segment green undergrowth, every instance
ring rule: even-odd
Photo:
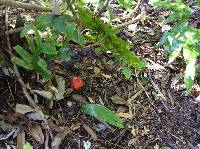
[[[41,75],[46,81],[50,81],[52,77],[51,71],[48,66],[49,62],[56,60],[63,61],[69,61],[73,52],[70,47],[73,45],[81,49],[89,42],[97,43],[99,47],[93,51],[111,51],[115,58],[122,62],[123,64],[122,74],[128,79],[130,79],[132,74],[130,67],[135,69],[142,70],[145,66],[145,62],[134,53],[135,52],[130,51],[130,44],[117,36],[118,31],[110,25],[105,23],[97,17],[94,17],[94,14],[87,10],[77,6],[76,8],[78,17],[74,18],[68,14],[56,15],[47,13],[39,15],[35,22],[26,25],[21,32],[21,38],[25,38],[26,46],[24,47],[18,45],[14,47],[15,52],[15,56],[12,57],[12,61],[19,66],[24,68],[29,71],[35,71]],[[103,123],[107,123],[120,128],[124,127],[122,119],[113,112],[104,106],[96,104],[87,104],[83,106],[84,112],[90,115],[95,117]],[[81,29],[88,29],[89,31],[85,34],[81,34]],[[128,3],[120,3],[126,7],[130,7],[130,2]]]
[[[195,79],[196,72],[199,72],[195,70],[200,67],[199,66],[196,61],[200,54],[200,29],[195,28],[190,26],[189,24],[189,20],[192,13],[192,9],[187,5],[186,5],[180,0],[175,1],[177,2],[173,2],[169,0],[153,0],[149,3],[155,7],[157,7],[164,8],[171,11],[170,15],[166,18],[163,19],[162,26],[167,25],[171,27],[171,29],[167,31],[165,31],[160,40],[158,46],[163,46],[165,51],[169,54],[169,63],[172,63],[179,55],[183,54],[185,65],[184,82],[186,89],[186,93],[189,93],[192,89],[193,84]]]

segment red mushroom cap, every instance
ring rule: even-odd
[[[79,77],[73,77],[75,78],[71,79],[70,84],[71,88],[77,90],[81,88],[82,86],[83,88],[84,83],[82,79]]]

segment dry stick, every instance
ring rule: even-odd
[[[22,8],[32,10],[34,10],[46,12],[50,12],[51,10],[51,8],[43,7],[41,7],[37,5],[25,3],[20,2],[11,0],[0,0],[0,4],[7,6],[18,8]]]
[[[47,129],[49,132],[51,136],[52,138],[53,136],[50,131],[50,129],[48,125],[48,123],[42,111],[37,105],[29,94],[27,90],[26,86],[21,77],[18,69],[16,65],[13,63],[14,70],[17,78],[22,88],[22,90],[29,103],[36,111],[37,112],[39,113],[47,128]],[[6,35],[7,44],[8,48],[8,52],[9,52],[11,58],[13,56],[12,52],[12,48],[10,43],[10,39],[8,35]],[[8,18],[7,9],[6,12],[5,22],[6,26],[6,31],[8,28]]]
[[[5,34],[0,34],[1,35],[7,35],[17,33],[19,32],[24,28],[22,27],[14,29],[13,29],[6,31],[5,30]]]
[[[142,89],[137,92],[137,93],[130,97],[127,101],[130,105],[131,104],[133,100],[137,98],[140,94],[144,92],[145,91],[142,87]]]
[[[101,10],[97,13],[95,17],[99,17],[106,9],[108,6],[110,0],[106,0],[104,3],[104,5]]]
[[[131,24],[133,24],[139,21],[146,13],[143,11],[144,12],[140,12],[142,13],[140,14],[135,18],[129,21],[122,24],[120,24],[113,27],[116,29],[121,29]]]

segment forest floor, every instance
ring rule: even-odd
[[[63,73],[67,73],[66,84],[65,98],[59,101],[50,101],[38,96],[37,103],[47,117],[48,125],[53,135],[53,139],[48,134],[43,123],[38,120],[30,119],[30,113],[35,116],[33,111],[29,111],[23,115],[16,111],[16,105],[24,104],[28,106],[28,102],[14,73],[12,67],[1,67],[0,73],[0,148],[15,148],[23,135],[25,135],[26,142],[32,144],[34,148],[44,148],[45,144],[56,138],[61,141],[60,148],[72,149],[85,148],[89,147],[95,149],[130,149],[134,148],[139,149],[178,149],[196,149],[200,148],[200,109],[197,97],[200,91],[197,84],[189,95],[186,96],[183,81],[184,64],[181,57],[175,60],[172,64],[168,65],[168,57],[164,53],[162,49],[155,47],[162,35],[157,18],[158,15],[163,15],[167,12],[154,9],[149,6],[144,0],[139,7],[137,13],[139,14],[141,10],[145,11],[148,18],[142,22],[136,23],[137,28],[133,31],[127,27],[120,32],[119,36],[131,42],[135,45],[132,50],[150,64],[148,68],[142,71],[137,71],[132,68],[133,76],[130,80],[125,79],[120,70],[121,68],[114,60],[115,58],[110,54],[98,52],[96,53],[91,49],[83,51],[74,49],[73,61],[69,68],[64,68],[60,65],[56,65],[57,69]],[[81,105],[87,101],[102,104],[119,114],[124,120],[126,127],[122,129],[117,128],[102,123],[94,118],[83,113]],[[31,73],[19,68],[21,77],[25,83],[33,90],[37,90],[44,89],[46,84],[41,82],[34,72]],[[4,11],[2,8],[0,15],[0,48],[1,52],[7,48],[7,42],[5,37],[1,33],[4,29],[5,21]],[[69,85],[69,79],[75,76],[80,76],[84,81],[84,87],[78,90],[72,90]],[[33,12],[24,11],[23,9],[10,9],[8,16],[10,24],[14,23],[18,13],[25,16]],[[126,21],[126,16],[124,11],[116,10],[118,14]],[[191,17],[191,23],[198,23],[198,15]],[[132,103],[132,107],[127,107],[126,102],[119,101],[128,101]],[[18,40],[14,39],[13,43],[17,44]],[[198,14],[198,9],[195,13]]]

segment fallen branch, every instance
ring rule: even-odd
[[[27,3],[17,2],[19,1],[7,0],[0,0],[0,5],[3,5],[17,8],[21,8],[25,9],[34,10],[45,12],[50,12],[51,10],[51,8],[43,7],[36,5]]]
[[[121,29],[131,24],[133,24],[137,22],[143,18],[146,13],[145,12],[141,12],[141,14],[140,14],[135,18],[129,21],[122,24],[120,24],[113,27],[116,29]]]

